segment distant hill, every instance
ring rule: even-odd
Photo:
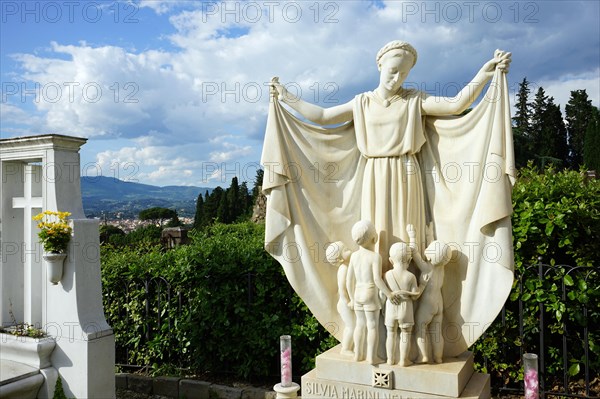
[[[84,210],[87,217],[101,217],[105,216],[110,219],[119,218],[136,218],[140,211],[152,207],[158,206],[177,210],[179,217],[193,217],[195,213],[195,202],[199,193],[212,192],[212,188],[189,186],[169,186],[161,187],[138,183],[123,181],[112,177],[98,176],[96,177],[81,177],[81,185]]]

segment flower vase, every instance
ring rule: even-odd
[[[287,388],[292,386],[292,360],[291,335],[284,335],[280,337],[280,348],[281,370],[281,387]]]
[[[523,353],[524,377],[524,395],[525,399],[539,399],[539,385],[538,362],[538,355],[531,353]]]
[[[54,285],[58,284],[58,283],[62,278],[64,261],[67,255],[66,253],[44,253],[43,257],[45,261],[47,269],[47,273],[49,281]]]

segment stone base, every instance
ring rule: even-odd
[[[372,399],[432,399],[451,398],[448,396],[443,396],[425,393],[415,392],[398,389],[383,389],[365,385],[342,382],[320,379],[316,377],[316,370],[313,370],[302,377],[302,382],[301,397],[304,399]],[[490,384],[490,376],[486,374],[474,373],[459,398],[462,399],[491,399]]]
[[[354,398],[358,399],[401,398],[487,398],[491,396],[489,375],[474,374],[472,352],[466,352],[455,358],[445,358],[442,364],[417,364],[405,367],[383,363],[375,365],[364,362],[354,362],[350,356],[340,354],[340,345],[316,357],[316,369],[302,377],[302,398]]]
[[[0,397],[7,399],[32,399],[37,397],[37,394],[44,381],[44,377],[40,373],[39,369],[28,365],[8,360],[0,360]]]

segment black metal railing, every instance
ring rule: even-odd
[[[590,344],[589,340],[590,326],[588,320],[589,306],[599,305],[569,300],[569,286],[565,283],[582,280],[587,283],[595,268],[561,265],[549,265],[540,263],[526,267],[522,274],[515,276],[518,286],[519,298],[515,301],[507,301],[500,314],[500,322],[505,328],[510,317],[518,320],[518,332],[514,330],[514,335],[518,337],[520,344],[516,345],[512,342],[507,343],[501,348],[502,358],[519,365],[524,352],[533,352],[539,355],[540,398],[554,397],[597,398],[591,390]],[[175,291],[167,280],[161,277],[148,277],[136,281],[128,281],[121,284],[122,290],[106,293],[108,303],[114,298],[125,297],[127,303],[131,302],[132,296],[137,297],[138,307],[143,307],[144,316],[135,328],[143,333],[136,345],[144,345],[152,341],[156,333],[162,332],[162,326],[167,323],[168,331],[172,331],[174,320],[182,315],[182,309],[188,301],[187,297],[189,290],[179,288]],[[543,301],[537,302],[537,315],[531,312],[531,301],[524,300],[525,285],[534,282],[542,291],[549,289],[543,284],[550,284],[547,277],[552,274],[550,281],[556,288],[549,288],[553,295],[559,295],[562,303],[569,302],[570,308],[566,309],[558,331],[550,331],[549,324],[557,325],[556,320],[549,320],[550,313]],[[584,394],[570,392],[569,364],[573,358],[571,351],[575,344],[582,346],[577,349],[583,353],[583,372]],[[149,365],[131,365],[129,343],[117,343],[116,354],[116,364],[125,367],[145,367]],[[246,287],[248,305],[254,303],[256,276],[251,273],[241,273],[237,283]],[[555,358],[558,349],[562,358],[562,366],[560,372],[548,373],[546,357],[551,349]],[[523,387],[515,383],[505,382],[494,388],[500,393],[523,393]],[[163,355],[163,360],[178,364],[175,353],[180,353],[179,348],[169,347]],[[133,324],[127,307],[123,307],[117,317],[126,321],[125,326]],[[575,322],[566,314],[567,310],[580,313],[579,322]],[[549,385],[556,386],[557,380],[562,383],[562,391],[550,390]],[[483,359],[485,368],[496,359]]]
[[[591,267],[544,264],[540,262],[526,267],[523,273],[515,276],[519,294],[517,302],[519,348],[518,357],[509,355],[514,349],[514,345],[509,349],[505,344],[502,349],[503,357],[514,364],[519,364],[525,351],[538,354],[539,368],[539,382],[540,398],[557,397],[592,398],[591,386],[590,341],[589,342],[590,324],[588,318],[589,306],[598,306],[598,304],[589,304],[585,301],[569,300],[569,284],[582,280],[586,285],[595,269]],[[580,363],[572,354],[575,349],[583,353],[583,393],[574,393],[570,387],[572,382],[569,373],[569,364],[573,361]],[[529,282],[535,282],[538,290],[554,296],[554,301],[534,301],[537,305],[537,312],[532,312],[532,304],[523,299],[526,293],[525,286]],[[511,310],[515,308],[515,302],[509,301],[501,311],[500,321],[505,329]],[[523,386],[517,387],[505,381],[497,388],[499,392],[516,393],[523,393]],[[562,367],[549,374],[547,356],[551,354],[553,358],[560,356]],[[493,359],[485,359],[486,368]],[[560,320],[556,317],[557,311],[561,312]],[[580,316],[578,321],[573,320],[575,315]],[[525,320],[527,315],[529,322]]]

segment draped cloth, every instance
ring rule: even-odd
[[[434,238],[451,245],[453,256],[447,265],[442,291],[444,302],[444,320],[442,329],[445,356],[457,356],[476,341],[497,316],[510,292],[513,280],[513,254],[510,216],[512,212],[511,195],[515,174],[509,100],[505,74],[497,70],[483,99],[470,113],[460,117],[433,117],[420,115],[420,103],[407,100],[400,111],[399,129],[394,133],[395,145],[385,138],[386,122],[376,118],[374,126],[363,109],[366,102],[375,101],[371,95],[363,94],[355,97],[353,121],[337,127],[327,128],[301,122],[276,101],[271,101],[261,162],[264,167],[263,191],[267,197],[265,248],[283,267],[289,282],[321,324],[340,340],[343,332],[343,323],[337,311],[337,269],[326,262],[325,249],[329,243],[340,240],[353,249],[357,248],[351,237],[351,226],[361,219],[372,220],[379,235],[379,249],[385,264],[390,245],[400,240],[407,241],[406,223],[416,224],[419,249],[422,254],[426,243],[426,226],[431,225]],[[377,137],[385,139],[372,141],[370,147],[364,143]]]

